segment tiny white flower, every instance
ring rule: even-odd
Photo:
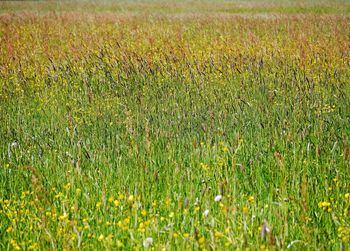
[[[147,248],[153,244],[153,238],[149,237],[147,238],[143,241],[143,247],[146,248]]]
[[[214,202],[218,202],[221,201],[222,197],[222,195],[217,195],[214,200],[216,201]]]
[[[209,209],[206,209],[203,213],[204,217],[207,217],[209,213]]]

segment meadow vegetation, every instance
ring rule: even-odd
[[[129,2],[116,4],[66,3],[56,4],[52,2],[0,3],[0,250],[116,250],[146,249],[163,250],[270,250],[279,249],[308,250],[349,249],[350,235],[350,28],[349,5],[346,1],[293,4],[282,2],[247,3],[218,1],[215,6],[209,2],[183,2],[172,5],[168,2]]]

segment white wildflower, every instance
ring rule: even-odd
[[[153,243],[153,238],[149,237],[147,238],[143,241],[143,247],[146,248],[150,247]]]
[[[221,201],[222,197],[222,195],[217,195],[214,200],[216,201],[214,202],[218,202]]]

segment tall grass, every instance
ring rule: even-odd
[[[350,163],[349,134],[350,130],[349,43],[349,17],[336,15],[234,16],[213,14],[155,15],[120,15],[109,13],[90,14],[48,13],[40,15],[22,13],[17,15],[3,14],[0,18],[1,45],[0,50],[0,182],[0,249],[50,249],[54,250],[97,249],[201,249],[205,250],[242,249],[349,249]]]

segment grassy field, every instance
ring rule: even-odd
[[[219,1],[215,2],[185,1],[174,3],[169,1],[83,2],[0,2],[0,250],[144,250],[350,250],[350,3],[346,1]]]

